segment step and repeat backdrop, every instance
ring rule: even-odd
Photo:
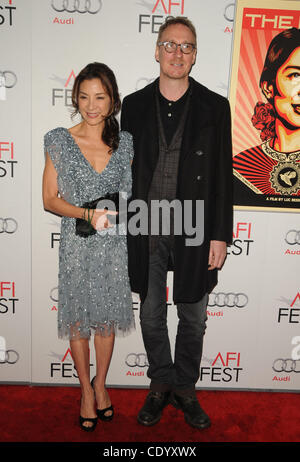
[[[43,210],[42,199],[42,176],[44,164],[43,137],[50,129],[60,126],[69,128],[77,122],[71,120],[71,92],[75,76],[89,62],[98,61],[106,63],[115,72],[122,97],[148,84],[158,76],[159,68],[154,58],[155,44],[159,27],[167,16],[187,16],[194,22],[198,35],[197,61],[191,75],[203,84],[231,100],[237,150],[243,150],[238,143],[238,123],[251,117],[251,101],[248,105],[249,114],[238,112],[236,93],[238,89],[239,49],[233,42],[240,43],[245,30],[238,21],[246,4],[250,28],[268,29],[269,33],[262,46],[251,45],[254,51],[259,48],[261,57],[265,55],[268,41],[283,30],[294,25],[297,15],[299,25],[300,1],[260,2],[263,7],[252,1],[215,0],[211,2],[193,0],[0,0],[0,189],[1,195],[0,218],[0,383],[79,384],[68,343],[57,338],[58,270],[58,252],[60,236],[60,218]],[[209,297],[208,320],[203,357],[197,388],[300,391],[300,207],[252,207],[236,207],[234,219],[233,243],[228,249],[227,261],[219,276],[219,283]],[[109,386],[148,387],[147,362],[139,325],[139,297],[133,293],[133,305],[136,321],[136,331],[126,338],[117,338],[107,382]],[[167,298],[170,336],[173,345],[176,336],[177,314],[172,299],[173,285],[171,272],[168,276]],[[240,127],[244,147],[262,143],[257,130],[249,140]],[[95,357],[91,347],[90,367],[92,376],[95,371]],[[250,63],[256,58],[250,54]]]

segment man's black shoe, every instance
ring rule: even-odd
[[[151,426],[155,424],[160,420],[162,413],[163,409],[169,402],[170,392],[162,392],[150,391],[146,398],[145,402],[138,415],[137,419],[140,424],[147,426]]]
[[[200,429],[204,429],[209,427],[211,423],[208,416],[201,407],[195,395],[184,396],[180,396],[173,393],[172,399],[172,403],[175,407],[180,409],[184,412],[184,416],[187,423],[192,426]]]

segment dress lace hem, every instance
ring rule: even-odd
[[[125,337],[131,334],[136,329],[134,319],[125,323],[117,321],[110,321],[103,323],[96,323],[88,327],[79,325],[80,323],[63,326],[58,326],[58,335],[59,339],[66,340],[75,340],[84,338],[86,339],[90,339],[92,334],[97,335],[104,337],[108,337],[112,334],[115,334],[116,337]]]

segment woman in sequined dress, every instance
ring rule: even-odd
[[[125,224],[113,225],[111,216],[116,212],[97,209],[89,214],[82,204],[116,192],[129,197],[131,193],[131,162],[133,155],[132,137],[128,132],[119,132],[119,126],[116,117],[121,105],[116,81],[113,73],[105,64],[93,63],[86,66],[78,75],[74,83],[72,98],[75,114],[79,112],[83,121],[69,129],[59,127],[47,133],[44,139],[46,161],[43,178],[43,199],[45,209],[62,216],[59,255],[59,278],[58,331],[59,337],[70,340],[71,350],[81,387],[80,425],[85,431],[92,431],[96,428],[97,419],[110,420],[113,416],[113,408],[105,386],[105,382],[114,346],[115,335],[119,333],[123,335],[135,327],[132,306],[132,299],[127,270],[127,253]],[[75,234],[76,218],[88,219],[97,232],[85,238]],[[89,342],[92,328],[94,332],[94,342],[96,361],[96,376],[90,383],[90,369]]]

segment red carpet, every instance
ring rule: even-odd
[[[182,412],[170,406],[165,409],[161,421],[153,427],[145,428],[137,423],[136,416],[148,391],[139,389],[109,389],[110,396],[115,408],[115,416],[113,421],[105,423],[100,421],[94,433],[83,432],[78,425],[80,391],[79,387],[61,387],[1,385],[0,420],[0,442],[7,442],[164,442],[217,442],[221,443],[248,442],[300,442],[300,394],[288,393],[221,391],[197,391],[200,403],[212,420],[212,426],[205,430],[193,429],[185,423]]]

